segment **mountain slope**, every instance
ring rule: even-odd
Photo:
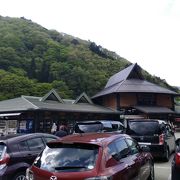
[[[10,98],[16,97],[22,94],[29,95],[42,95],[47,92],[52,88],[56,88],[63,98],[74,98],[84,91],[90,96],[95,94],[102,89],[110,76],[116,73],[130,64],[130,62],[113,52],[109,51],[93,42],[85,41],[63,33],[60,33],[54,30],[48,30],[30,20],[23,18],[13,18],[0,16],[0,83],[1,81],[0,90],[0,100]],[[158,83],[164,86],[171,88],[166,82],[157,77],[153,77],[146,72],[147,79],[153,82]]]

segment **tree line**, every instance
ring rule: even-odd
[[[50,89],[55,88],[62,98],[75,98],[85,91],[89,96],[93,96],[104,87],[109,77],[123,69],[129,65],[129,61],[113,52],[106,49],[101,46],[96,45],[94,42],[82,40],[64,33],[60,33],[55,30],[49,30],[23,17],[21,18],[0,17],[0,100],[2,100],[17,97],[21,95],[28,95],[41,96],[48,92]],[[174,87],[169,86],[166,81],[154,76],[151,76],[149,73],[145,72],[147,80],[151,81],[174,90]]]

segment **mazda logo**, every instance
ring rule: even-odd
[[[50,180],[57,180],[57,177],[56,176],[52,176],[51,175]]]

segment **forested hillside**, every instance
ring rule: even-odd
[[[60,33],[55,30],[48,30],[30,20],[23,18],[12,18],[0,16],[0,100],[12,98],[22,95],[30,95],[41,96],[48,92],[50,89],[55,88],[59,93],[62,98],[75,98],[83,92],[85,92],[90,96],[94,95],[103,88],[110,76],[124,68],[130,64],[129,61],[93,42],[83,40],[63,33]],[[148,80],[162,85],[172,89],[165,81],[157,77],[153,77],[145,71]]]

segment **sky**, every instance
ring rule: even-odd
[[[180,86],[180,16],[180,0],[0,0],[0,16],[19,17],[24,17],[48,29],[53,29],[79,38],[85,40],[89,40],[111,51],[115,52],[122,57],[133,63],[136,63],[151,74],[166,80],[167,83],[173,86]]]

